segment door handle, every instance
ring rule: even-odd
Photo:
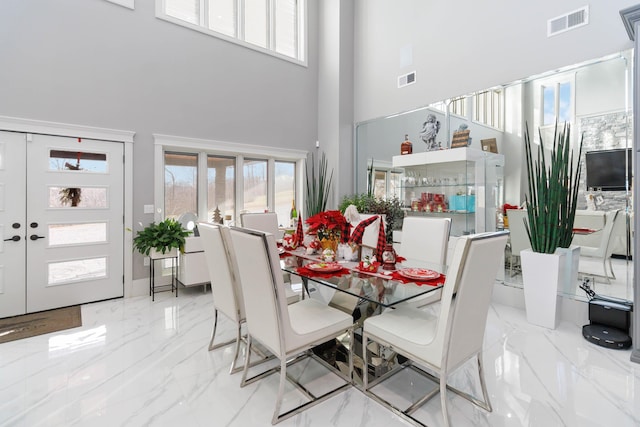
[[[39,236],[34,234],[30,236],[30,240],[34,241],[36,240],[45,238],[45,236]]]
[[[12,241],[17,242],[21,240],[21,237],[19,235],[15,235],[10,238],[6,239],[3,240],[6,241]]]

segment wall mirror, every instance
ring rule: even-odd
[[[592,256],[581,256],[578,284],[563,291],[569,296],[585,300],[587,295],[577,286],[588,276],[596,293],[633,300],[633,262],[632,243],[633,229],[631,185],[633,170],[625,151],[632,148],[632,102],[631,83],[632,51],[628,50],[509,83],[385,117],[357,123],[355,127],[355,192],[366,193],[368,186],[368,170],[373,167],[373,190],[378,197],[399,197],[399,187],[404,171],[392,168],[392,157],[400,154],[401,145],[405,138],[412,142],[414,153],[431,149],[424,140],[425,122],[435,120],[440,126],[435,138],[436,149],[449,149],[455,131],[469,130],[469,147],[481,150],[484,141],[495,139],[498,152],[504,155],[504,178],[501,204],[522,205],[526,189],[526,167],[524,163],[524,130],[527,125],[534,141],[547,147],[552,142],[555,120],[571,123],[574,150],[583,135],[582,174],[575,227],[596,231],[585,235],[576,235],[574,243],[586,248],[585,252]],[[501,279],[506,286],[522,287],[522,279],[518,259],[507,250],[505,254],[505,271]],[[616,168],[616,175],[597,176],[600,171]],[[503,227],[502,212],[496,212],[496,228]],[[617,212],[613,227],[606,227],[606,222]]]

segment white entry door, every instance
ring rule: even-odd
[[[0,318],[24,314],[26,309],[26,259],[25,255],[26,247],[26,152],[25,133],[0,132]]]
[[[20,241],[3,241],[5,250],[0,254],[0,264],[8,262],[9,244],[17,243],[16,247],[22,246],[23,277],[14,276],[19,272],[4,272],[2,279],[6,293],[12,295],[23,294],[22,314],[123,296],[123,143],[41,135],[22,135],[23,160],[16,158],[15,162],[24,165],[21,172],[0,171],[0,179],[6,179],[5,186],[22,185],[23,197],[21,205],[26,207],[20,229]],[[13,316],[18,308],[4,310],[8,304],[0,299],[0,317]],[[9,229],[14,223],[2,222],[4,239],[13,238]],[[4,196],[4,206],[14,203]],[[13,150],[12,155],[19,156],[18,150]],[[14,221],[1,217],[2,221]],[[12,298],[19,305],[17,297]]]

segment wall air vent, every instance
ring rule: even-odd
[[[398,88],[401,88],[411,84],[415,83],[416,79],[416,71],[413,71],[409,73],[398,77]]]
[[[589,6],[584,6],[584,7],[555,18],[548,20],[547,27],[549,37],[574,29],[589,24]]]

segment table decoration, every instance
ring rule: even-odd
[[[362,244],[362,238],[366,227],[373,223],[376,219],[380,218],[380,223],[377,242],[376,249],[376,256],[380,258],[385,249],[385,247],[387,244],[385,231],[384,227],[384,223],[381,217],[377,216],[373,216],[369,218],[360,222],[356,227],[349,238],[349,242],[353,242],[358,244]]]
[[[383,252],[382,253],[382,263],[383,261],[382,268],[385,270],[395,270],[396,259],[396,255],[394,250],[392,244],[386,244]]]
[[[339,243],[348,239],[350,226],[340,211],[333,210],[324,211],[307,218],[306,222],[309,226],[308,232],[316,234],[323,249],[330,249],[337,253]]]
[[[332,262],[336,260],[336,253],[333,249],[329,248],[327,248],[323,250],[320,258],[324,261],[327,262]]]
[[[294,234],[285,234],[283,237],[283,247],[288,250],[294,250],[298,247],[298,243],[296,239]]]
[[[317,271],[309,269],[306,265],[301,267],[297,267],[296,271],[300,275],[305,277],[316,278],[324,278],[326,279],[334,277],[339,277],[348,274],[350,274],[350,270],[341,267],[339,270],[330,272],[322,271]]]
[[[380,263],[375,261],[371,261],[369,257],[366,257],[365,260],[361,261],[357,266],[357,270],[364,272],[374,273],[377,272],[380,265]]]
[[[445,280],[445,275],[440,275],[439,277],[429,280],[419,280],[411,278],[404,276],[398,271],[393,271],[390,276],[391,279],[403,283],[413,283],[419,286],[423,285],[436,286],[444,284]]]
[[[406,268],[404,269],[398,270],[398,273],[403,276],[410,279],[426,281],[427,280],[432,280],[440,277],[440,273],[436,271],[427,269],[417,268]]]
[[[312,239],[307,245],[306,250],[306,254],[309,255],[317,254],[320,250],[321,248],[320,241],[317,239]]]
[[[296,230],[294,234],[294,242],[295,240],[297,246],[304,246],[304,235],[301,218],[299,214],[298,217],[296,226]]]

